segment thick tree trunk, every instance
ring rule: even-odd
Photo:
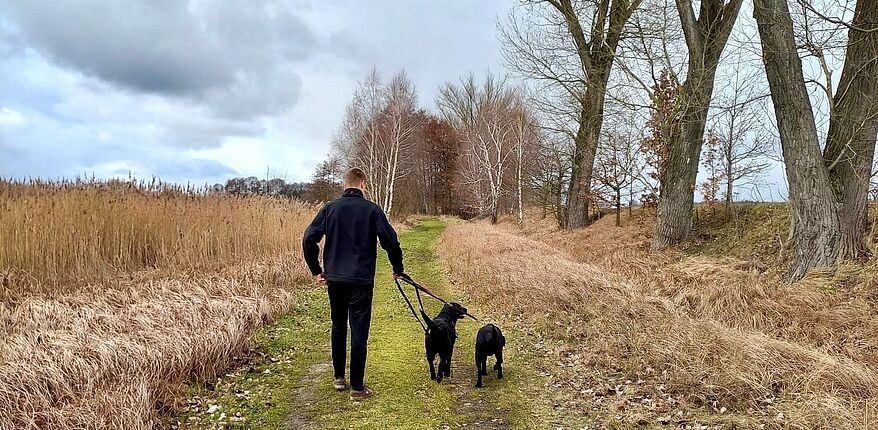
[[[680,242],[687,238],[691,231],[694,193],[705,126],[714,84],[717,66],[742,4],[742,0],[731,0],[725,4],[723,0],[701,1],[697,20],[690,0],[675,0],[681,20],[689,54],[686,82],[681,86],[676,108],[678,112],[672,120],[670,134],[668,163],[661,180],[655,233],[652,245],[654,251]]]
[[[586,225],[588,218],[592,177],[598,142],[603,120],[603,112],[606,90],[606,75],[596,74],[596,79],[600,82],[590,83],[585,95],[580,115],[580,121],[576,136],[572,171],[568,194],[567,227],[572,230]]]
[[[830,182],[829,173],[820,150],[812,109],[803,77],[801,61],[797,53],[791,18],[786,0],[754,0],[754,13],[762,43],[763,59],[776,115],[789,185],[790,201],[792,209],[791,219],[795,245],[795,259],[787,277],[790,282],[800,279],[812,268],[832,266],[837,262],[840,232],[835,200]]]
[[[595,156],[603,119],[603,112],[607,83],[618,44],[622,36],[625,25],[635,10],[639,7],[641,0],[602,0],[596,4],[590,33],[587,37],[581,25],[576,8],[570,0],[560,0],[550,2],[564,18],[569,32],[574,42],[587,83],[586,90],[580,101],[581,106],[579,126],[576,136],[571,180],[567,195],[567,228],[574,229],[584,226],[588,219],[588,212],[592,174]]]
[[[659,249],[685,240],[691,231],[695,186],[700,156],[710,99],[712,95],[716,67],[705,68],[698,66],[690,66],[686,83],[682,86],[679,101],[683,104],[680,118],[675,125],[676,130],[671,136],[667,169],[661,180],[660,197],[657,212],[656,233],[652,245],[653,249]]]
[[[864,236],[866,228],[867,204],[872,165],[878,131],[878,45],[878,0],[858,0],[848,38],[848,46],[839,85],[833,100],[833,107],[824,155],[834,192],[839,204],[839,224],[841,231],[839,247],[839,258],[852,259],[865,253]]]

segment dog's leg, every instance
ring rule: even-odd
[[[435,354],[432,358],[428,355],[426,358],[428,362],[430,372],[431,380],[436,380],[437,376],[435,370],[434,364]]]
[[[496,357],[496,363],[494,367],[494,369],[498,371],[498,376],[497,374],[498,379],[502,379],[503,377],[502,362],[503,364],[502,348],[497,352]]]
[[[446,368],[446,376],[450,378],[452,376],[451,373],[451,357],[449,357],[447,361]]]
[[[475,361],[476,368],[477,374],[477,382],[475,387],[480,388],[483,386],[482,382],[482,378],[484,370],[486,366],[486,357],[481,357],[480,354],[476,354]]]

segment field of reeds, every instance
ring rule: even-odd
[[[582,400],[580,410],[601,412],[625,426],[660,425],[693,426],[695,422],[711,424],[710,428],[835,429],[869,429],[878,427],[878,286],[878,259],[842,266],[836,274],[816,273],[793,286],[781,282],[785,219],[783,206],[765,209],[737,229],[710,229],[711,237],[692,247],[698,252],[670,251],[649,254],[648,246],[653,225],[649,214],[634,214],[618,229],[610,217],[573,234],[531,221],[522,232],[512,222],[493,226],[485,222],[452,224],[447,228],[440,248],[457,286],[468,294],[548,338],[546,353],[556,359],[559,384]],[[775,220],[779,231],[758,231]],[[725,242],[723,250],[711,242]]]
[[[80,181],[57,183],[0,181],[0,378],[0,429],[149,429],[157,425],[157,412],[170,407],[181,385],[191,380],[210,380],[246,353],[253,332],[296,302],[296,292],[310,281],[301,258],[301,234],[316,210],[295,201],[251,196],[239,197],[149,183]]]

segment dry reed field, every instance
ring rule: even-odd
[[[575,380],[568,389],[591,396],[603,375],[617,373],[631,384],[619,390],[634,391],[625,396],[613,389],[619,399],[609,409],[630,425],[661,422],[673,423],[683,409],[709,410],[706,420],[721,428],[841,428],[866,429],[878,427],[878,323],[875,304],[878,261],[842,267],[836,275],[816,274],[793,286],[781,283],[779,274],[739,259],[685,255],[675,250],[653,255],[647,252],[652,222],[636,216],[617,229],[609,217],[577,233],[552,232],[550,228],[531,225],[522,233],[511,224],[459,223],[448,226],[440,249],[458,285],[469,293],[556,340],[560,348],[562,378]],[[593,402],[605,400],[595,395]]]
[[[187,380],[213,378],[245,353],[251,335],[259,327],[295,303],[295,291],[310,280],[300,256],[301,234],[314,213],[313,207],[286,200],[213,194],[152,184],[84,182],[52,183],[17,183],[0,181],[0,299],[0,429],[149,429],[157,425],[157,410],[173,407],[174,393]]]

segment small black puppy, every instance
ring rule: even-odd
[[[493,369],[497,371],[497,375],[498,379],[503,379],[503,373],[502,367],[503,359],[502,351],[506,341],[500,329],[493,324],[487,324],[478,331],[476,339],[475,354],[475,361],[477,369],[477,382],[475,386],[478,388],[482,388],[482,376],[487,374],[487,357],[493,355],[497,358]]]
[[[428,326],[428,330],[425,336],[426,357],[429,364],[431,378],[441,384],[443,376],[451,377],[451,360],[455,341],[457,337],[456,332],[456,322],[466,316],[467,310],[458,303],[453,302],[445,305],[436,317],[432,320],[421,310],[422,316]],[[437,354],[440,358],[438,376],[434,366],[434,361]]]

